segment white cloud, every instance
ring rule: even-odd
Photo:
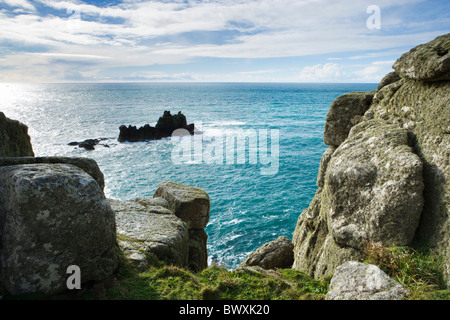
[[[36,10],[34,6],[29,1],[23,0],[0,0],[0,4],[3,3],[12,7],[17,7],[32,11],[34,11]]]
[[[99,7],[74,0],[34,0],[61,12],[59,16],[39,14],[31,2],[23,0],[0,0],[12,7],[33,11],[26,14],[15,14],[4,9],[0,11],[0,41],[11,47],[1,55],[0,66],[8,67],[8,73],[0,69],[0,81],[12,75],[14,70],[20,75],[37,70],[31,67],[37,64],[59,70],[54,73],[41,73],[56,75],[72,68],[74,63],[79,63],[80,74],[100,74],[99,69],[164,64],[182,64],[196,58],[243,58],[247,59],[293,57],[350,52],[363,52],[353,55],[354,59],[375,59],[402,53],[398,47],[410,47],[429,41],[443,32],[437,30],[406,34],[382,34],[366,28],[366,8],[373,1],[291,0],[272,0],[146,1],[131,0],[115,5]],[[348,71],[344,65],[334,63],[316,64],[303,68],[299,74],[300,81],[332,81],[340,79],[347,79],[351,76],[368,79],[383,71],[379,65],[362,66],[356,71]],[[399,0],[394,3],[389,0],[377,0],[378,4],[382,9],[382,30],[402,23],[400,18],[385,18],[385,12],[399,6],[408,6],[423,0]],[[259,71],[242,71],[239,76],[248,79],[261,79],[265,76],[279,74],[262,71],[276,69],[263,66]],[[224,37],[216,41],[197,42],[196,32],[209,33],[221,33]],[[39,55],[26,47],[39,47]],[[343,58],[327,58],[333,63]],[[422,27],[426,30],[426,21]],[[239,74],[234,72],[233,78]]]
[[[298,76],[298,80],[302,82],[333,82],[346,76],[341,65],[334,63],[327,63],[325,64],[319,64],[311,66],[304,67],[301,71]]]
[[[354,78],[359,82],[379,82],[383,76],[392,71],[392,66],[395,61],[374,61],[369,65],[361,69],[354,72]]]
[[[390,61],[375,61],[368,65],[363,65],[341,64],[333,63],[319,64],[303,67],[296,80],[302,82],[332,82],[377,83],[388,73],[392,71],[392,66],[395,61],[388,60]]]

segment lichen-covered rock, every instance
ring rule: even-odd
[[[103,191],[105,185],[104,180],[104,176],[97,163],[95,160],[89,158],[75,157],[7,157],[1,158],[0,156],[0,167],[5,166],[17,165],[28,164],[45,164],[43,163],[56,164],[58,163],[75,165],[93,177]]]
[[[110,199],[111,205],[116,213],[117,229],[119,244],[125,252],[128,258],[136,263],[140,269],[145,270],[149,264],[146,254],[150,254],[167,263],[189,268],[195,272],[203,270],[207,267],[207,235],[204,230],[209,218],[209,196],[201,189],[173,182],[162,182],[152,198],[138,198],[134,200],[122,201]]]
[[[324,135],[324,144],[331,146],[338,146],[346,139],[351,128],[361,120],[361,118],[368,109],[372,101],[375,91],[369,91],[367,92],[352,92],[339,96],[331,105],[328,113],[326,119]]]
[[[118,241],[128,258],[136,263],[141,270],[145,270],[148,265],[146,254],[152,254],[165,263],[186,267],[188,263],[189,247],[189,238],[188,229],[186,225],[182,220],[175,216],[173,212],[163,206],[157,205],[145,205],[137,201],[123,201],[108,199],[115,214],[117,229]]]
[[[330,283],[329,291],[326,296],[326,300],[405,300],[409,292],[396,281],[391,278],[377,266],[353,261],[349,261],[336,268],[335,274],[333,276]]]
[[[397,82],[387,86],[378,92],[374,98],[374,103],[365,115],[375,119],[380,119],[408,130],[410,139],[415,151],[423,162],[424,198],[424,205],[420,222],[416,237],[419,242],[426,243],[432,247],[444,257],[447,278],[450,288],[450,248],[448,244],[450,240],[450,140],[450,81],[432,82],[407,81],[403,79]]]
[[[394,65],[395,73],[391,73],[382,80],[369,108],[360,119],[360,123],[352,128],[347,139],[335,150],[328,149],[322,158],[319,171],[317,192],[309,207],[301,213],[293,237],[295,261],[293,267],[318,277],[332,274],[336,267],[346,261],[363,259],[360,247],[363,242],[379,239],[386,245],[398,245],[409,243],[425,243],[443,257],[445,277],[450,288],[450,191],[450,81],[449,54],[450,33],[418,47],[403,55]]]
[[[331,275],[337,266],[348,260],[358,260],[363,258],[363,246],[368,241],[380,242],[387,246],[410,244],[419,223],[423,202],[422,162],[409,146],[408,131],[395,125],[387,124],[380,120],[363,121],[351,129],[349,136],[333,153],[327,165],[323,187],[319,188],[309,207],[301,214],[293,237],[295,261],[294,268],[313,274],[317,277]]]
[[[385,76],[383,78],[380,82],[377,88],[377,91],[381,90],[385,86],[398,81],[402,78],[397,74],[398,73],[394,71],[389,73]]]
[[[153,198],[151,197],[146,197],[144,198],[137,198],[135,201],[142,205],[147,206],[145,207],[158,206],[163,207],[170,210],[170,207],[168,202],[164,199],[160,197]]]
[[[317,180],[317,186],[319,187],[323,187],[325,176],[325,175],[329,160],[330,160],[333,154],[336,149],[336,147],[331,146],[326,150],[322,156],[319,167],[319,170]]]
[[[291,241],[283,235],[272,241],[267,243],[262,246],[255,251],[251,253],[243,263],[238,267],[251,266],[258,266],[264,269],[289,268],[292,266],[294,258],[293,253],[293,245]]]
[[[432,41],[418,46],[412,49],[408,52],[404,54],[394,63],[393,68],[402,78],[409,79],[427,81],[435,81],[450,80],[450,34],[446,34],[438,37]]]
[[[204,229],[188,229],[189,237],[189,250],[188,265],[188,269],[192,271],[197,272],[207,268],[208,267],[207,246],[207,241],[208,237]]]
[[[175,214],[178,217],[187,223],[189,229],[203,229],[207,224],[209,220],[210,206],[210,200],[208,194],[202,189],[173,182],[161,182],[154,194],[154,197],[160,197],[166,200],[169,204],[170,208]]]
[[[84,171],[76,166],[67,164],[27,164],[0,167],[0,271],[2,282],[11,294],[34,292],[49,294],[57,293],[66,290],[67,268],[72,265],[79,266],[81,273],[81,282],[104,279],[114,272],[118,263],[114,214],[97,182]]]
[[[29,135],[28,134],[28,127],[16,120],[12,120],[6,117],[3,112],[0,112],[0,157],[33,157],[34,155]]]
[[[358,250],[365,241],[380,242],[387,246],[400,245],[407,245],[411,243],[418,225],[423,204],[422,162],[409,146],[407,130],[375,120],[370,120],[355,126],[351,131],[349,137],[334,153],[328,165],[323,193],[322,205],[328,209],[329,224],[334,240],[342,247],[352,247]]]

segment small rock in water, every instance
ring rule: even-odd
[[[109,148],[110,146],[107,144],[100,144],[100,141],[107,140],[109,139],[107,138],[100,138],[98,139],[88,139],[81,142],[78,142],[76,141],[68,143],[68,145],[73,146],[77,146],[81,148],[85,148],[87,150],[95,150],[95,146],[99,144]]]

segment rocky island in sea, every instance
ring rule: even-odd
[[[153,127],[147,124],[139,128],[131,125],[127,126],[123,125],[119,127],[119,136],[117,140],[120,142],[136,142],[154,140],[170,137],[174,131],[180,129],[185,130],[184,134],[189,134],[200,133],[196,131],[194,124],[188,124],[185,116],[179,111],[176,115],[172,115],[169,111],[165,111],[163,115],[159,119],[155,127]],[[95,139],[87,139],[81,142],[75,141],[68,143],[69,146],[75,146],[89,150],[95,150],[96,145],[101,145],[108,148],[110,146],[106,143],[101,143],[109,138],[97,138]]]
[[[317,191],[308,208],[300,214],[292,240],[282,237],[263,245],[249,256],[238,268],[242,272],[257,273],[277,279],[277,268],[294,268],[318,279],[332,276],[327,299],[408,299],[408,291],[374,265],[363,263],[367,245],[412,247],[426,245],[441,258],[446,284],[450,285],[450,33],[415,48],[401,56],[393,65],[394,71],[383,79],[376,90],[367,92],[351,92],[338,97],[331,105],[324,128],[324,141],[329,147],[322,156],[317,179]],[[103,193],[104,182],[103,175],[94,160],[83,158],[35,157],[25,125],[0,114],[0,281],[11,294],[38,293],[49,295],[66,290],[67,267],[75,264],[82,269],[82,283],[105,280],[117,271],[120,251],[141,270],[147,267],[149,253],[165,263],[196,271],[207,268],[206,234],[204,228],[209,220],[210,198],[203,190],[173,182],[161,182],[153,197],[124,201],[107,199]],[[175,116],[177,125],[186,125],[185,119],[167,113],[158,129],[167,134]],[[134,139],[145,138],[144,130],[132,129]]]
[[[120,126],[120,133],[118,139],[119,142],[134,142],[152,140],[160,139],[170,137],[174,131],[178,129],[182,129],[186,130],[193,136],[195,128],[194,124],[188,124],[185,116],[179,111],[176,115],[172,115],[169,111],[165,111],[162,117],[159,118],[155,128],[147,124],[142,127],[138,128],[134,126],[129,125],[128,127],[124,125]]]

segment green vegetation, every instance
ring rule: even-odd
[[[199,300],[214,300],[218,299],[241,300],[282,300],[305,299],[323,299],[328,289],[328,281],[318,281],[300,272],[290,269],[281,269],[276,272],[259,272],[252,269],[245,271],[231,271],[219,266],[211,266],[198,273],[193,273],[176,266],[166,266],[153,257],[153,265],[144,272],[138,272],[127,259],[122,259],[114,284],[104,284],[109,287],[102,290],[91,288],[84,297],[90,299],[106,299],[111,300],[118,299],[123,300],[127,299],[138,300],[142,299]]]
[[[420,247],[416,249],[409,247],[395,247],[387,248],[375,243],[369,243],[366,248],[366,262],[377,265],[391,277],[408,289],[410,294],[409,299],[414,300],[450,300],[450,290],[446,290],[446,284],[443,275],[444,261],[431,250],[425,247]]]
[[[138,271],[133,264],[122,256],[118,270],[112,278],[98,283],[85,284],[83,289],[51,297],[45,297],[35,294],[12,296],[0,285],[0,295],[5,299],[58,299],[119,300],[214,300],[218,299],[229,300],[319,300],[324,299],[328,289],[330,279],[316,280],[301,272],[291,269],[279,269],[275,271],[268,271],[251,267],[241,271],[235,270],[231,271],[219,266],[214,265],[198,273],[192,273],[187,270],[176,266],[166,265],[153,256],[148,256],[151,266],[144,272]],[[423,249],[419,250],[406,247],[398,247],[388,248],[372,243],[366,247],[366,262],[377,265],[390,276],[398,281],[410,291],[410,300],[450,300],[450,290],[445,290],[445,282],[442,275],[443,261],[429,250]]]

